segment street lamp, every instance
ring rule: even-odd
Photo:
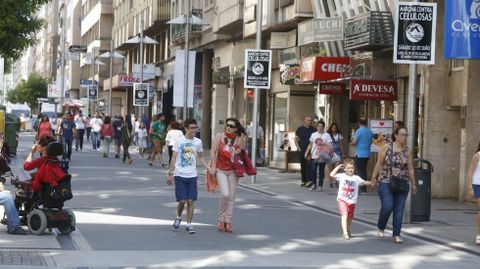
[[[144,23],[142,19],[141,21],[141,27],[140,36],[136,36],[126,41],[125,43],[136,44],[140,44],[140,48],[141,68],[141,79],[140,83],[143,83],[143,76],[144,56],[144,44],[159,44],[159,42],[147,36],[144,36],[143,30],[144,28]],[[143,114],[143,108],[142,106],[142,110],[141,114]]]
[[[110,64],[110,74],[109,82],[110,80],[109,87],[108,108],[108,115],[112,117],[112,86],[113,66],[113,58],[120,58],[124,59],[125,57],[119,53],[115,52],[114,50],[113,39],[111,42],[111,47],[110,51],[108,51],[98,56],[98,57],[103,58],[109,58]]]
[[[184,96],[183,105],[183,120],[186,120],[187,116],[188,98],[188,74],[189,52],[189,25],[198,25],[205,26],[210,24],[195,16],[194,15],[190,16],[190,0],[187,0],[187,15],[182,15],[167,22],[167,24],[178,25],[186,25],[185,30],[185,47],[184,70],[184,93],[183,98]]]

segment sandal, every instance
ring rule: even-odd
[[[384,230],[378,230],[377,233],[377,238],[383,238],[385,235]]]
[[[232,224],[230,223],[226,223],[225,226],[225,232],[230,233],[234,232],[233,231]]]
[[[480,245],[480,235],[477,235],[476,238],[476,245]]]
[[[349,234],[348,233],[344,233],[346,234],[343,234],[343,238],[346,240],[350,240],[351,238]]]
[[[403,244],[403,238],[402,240],[401,236],[394,236],[393,239],[394,242],[398,244]]]
[[[225,223],[222,221],[218,221],[217,227],[218,231],[223,232],[225,232]]]

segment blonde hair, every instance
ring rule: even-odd
[[[345,165],[350,164],[354,166],[355,168],[355,161],[353,159],[347,158],[343,161],[344,166]]]

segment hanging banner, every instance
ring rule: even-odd
[[[267,50],[245,49],[245,58],[244,81],[244,88],[251,88],[270,89],[272,58],[272,50]]]
[[[147,83],[134,83],[133,86],[133,106],[149,106],[149,86],[151,86]]]
[[[437,3],[398,2],[396,8],[396,19],[394,39],[394,55],[393,62],[401,64],[424,64],[433,65],[435,61],[435,39],[436,23]]]
[[[462,1],[454,0],[445,0],[444,31],[444,57],[448,59],[454,58],[463,59],[480,59],[480,0],[466,0]]]
[[[367,80],[350,80],[350,100],[373,100],[396,101],[397,99],[397,81]]]
[[[189,71],[188,72],[187,97],[187,107],[193,108],[194,82],[195,75],[196,53],[195,51],[189,51],[188,69],[185,66],[185,50],[177,50],[175,53],[175,63],[174,84],[173,91],[174,89],[173,104],[174,107],[184,107],[185,75],[185,70]]]
[[[319,94],[332,95],[346,95],[346,85],[343,83],[319,83],[318,86]]]

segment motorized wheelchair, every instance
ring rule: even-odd
[[[54,227],[62,234],[69,234],[75,230],[76,221],[75,216],[72,210],[63,208],[65,201],[53,199],[50,194],[51,188],[48,184],[44,183],[42,185],[42,190],[40,192],[34,192],[31,187],[32,181],[21,181],[17,178],[11,180],[12,185],[17,189],[14,201],[22,224],[27,226],[32,234],[39,235],[44,233],[47,228],[50,232]],[[48,156],[58,156],[63,154],[63,147],[61,143],[53,142],[47,145],[46,151]],[[67,175],[64,180],[70,180],[70,175]]]

